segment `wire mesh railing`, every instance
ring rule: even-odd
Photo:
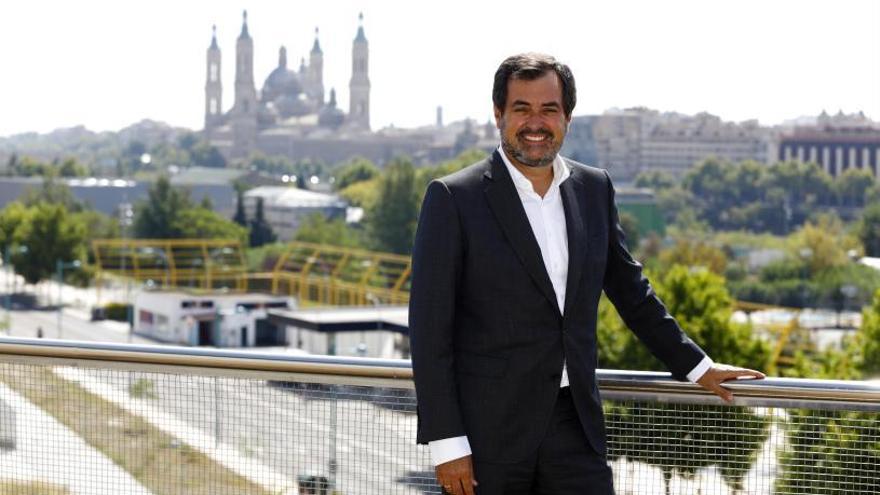
[[[0,342],[0,493],[93,494],[145,493],[166,494],[438,494],[427,448],[415,445],[415,400],[408,361],[284,355],[240,351],[2,338]],[[610,462],[618,495],[667,494],[880,494],[880,386],[872,383],[774,379],[731,384],[738,400],[730,406],[688,384],[672,381],[666,374],[600,371],[598,377],[605,399]]]

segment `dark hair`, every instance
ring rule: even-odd
[[[563,109],[566,116],[571,116],[576,103],[576,89],[573,75],[569,67],[549,55],[536,53],[524,53],[508,57],[502,62],[495,74],[492,96],[494,107],[503,110],[506,103],[508,88],[508,83],[511,79],[520,80],[534,80],[553,70],[559,77],[562,87],[562,97]]]

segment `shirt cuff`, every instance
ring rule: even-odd
[[[435,466],[470,455],[472,453],[467,436],[460,436],[428,442],[430,447],[432,461]]]
[[[714,365],[713,361],[709,356],[705,356],[686,376],[689,381],[695,383]]]

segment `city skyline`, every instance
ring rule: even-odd
[[[351,48],[361,10],[371,47],[372,129],[389,126],[408,127],[433,124],[437,105],[443,107],[445,121],[491,117],[491,76],[503,56],[526,50],[551,52],[571,66],[578,81],[579,101],[575,115],[596,114],[613,107],[641,106],[690,114],[706,111],[732,121],[758,119],[763,126],[821,112],[862,112],[880,121],[880,2],[850,1],[829,11],[822,2],[744,2],[731,9],[686,0],[660,6],[634,0],[610,5],[566,5],[566,15],[557,18],[549,11],[546,24],[526,15],[526,3],[457,4],[435,8],[405,4],[339,1],[302,8],[258,2],[221,2],[179,6],[164,2],[131,6],[82,2],[75,6],[38,1],[5,9],[13,21],[0,37],[9,68],[0,96],[0,136],[34,131],[40,133],[81,124],[95,131],[116,130],[146,118],[199,131],[203,124],[205,53],[215,23],[225,63],[222,69],[224,93],[233,95],[234,48],[242,9],[247,9],[255,47],[254,76],[259,85],[277,63],[278,47],[285,45],[294,66],[309,52],[317,25],[325,55],[325,86],[336,89],[341,109],[348,106]],[[226,111],[233,99],[224,97]]]

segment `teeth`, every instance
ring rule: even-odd
[[[535,142],[542,141],[546,139],[546,135],[533,136],[535,135],[524,135],[524,138],[529,141]]]

